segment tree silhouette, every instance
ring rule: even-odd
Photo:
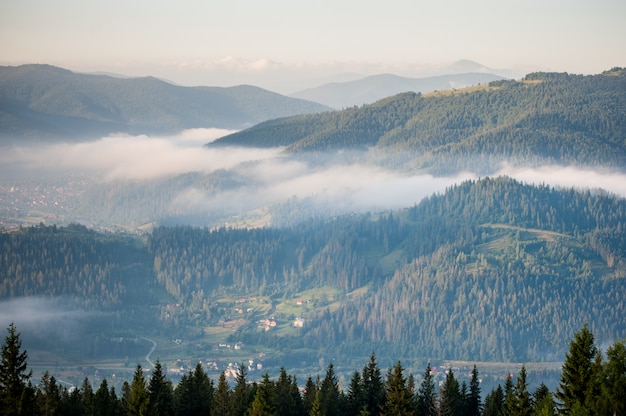
[[[2,414],[9,415],[19,415],[24,414],[27,406],[27,397],[33,392],[29,382],[32,375],[32,371],[27,369],[27,351],[21,351],[22,342],[14,324],[15,323],[11,323],[8,328],[8,332],[1,350],[0,375],[0,396],[2,408]]]

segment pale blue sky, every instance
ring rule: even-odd
[[[66,0],[0,0],[0,64],[49,63],[80,71],[109,71],[135,75],[154,75],[169,78],[180,83],[210,85],[248,83],[255,79],[269,82],[299,75],[303,77],[327,76],[334,72],[393,72],[403,75],[416,75],[429,69],[463,59],[470,59],[492,68],[513,68],[521,71],[539,69],[580,73],[597,73],[615,66],[626,66],[626,1],[620,0],[488,0],[476,1],[462,0],[426,1],[390,0],[385,2],[366,0],[238,0],[206,1],[109,0],[105,1]]]

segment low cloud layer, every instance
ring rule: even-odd
[[[30,297],[16,298],[0,301],[0,322],[3,326],[2,330],[8,328],[9,324],[14,323],[17,329],[26,339],[53,340],[57,342],[67,342],[76,338],[79,330],[83,328],[88,322],[96,316],[101,316],[96,312],[88,312],[72,305],[72,300],[65,298],[58,298],[34,296]]]
[[[200,172],[206,175],[206,179],[175,190],[164,215],[183,216],[214,213],[219,216],[236,215],[292,199],[309,200],[321,206],[332,207],[335,212],[357,212],[404,208],[414,205],[424,198],[462,181],[478,177],[470,172],[448,177],[435,177],[426,174],[408,175],[369,165],[324,159],[324,163],[290,158],[283,155],[280,148],[267,149],[245,148],[207,148],[202,145],[230,132],[216,129],[194,129],[173,137],[121,136],[106,137],[98,141],[74,144],[58,144],[28,148],[14,147],[5,149],[0,154],[0,172],[3,176],[5,187],[12,178],[51,176],[59,173],[76,172],[98,178],[103,182],[121,182],[129,180],[135,183],[145,180],[164,180],[189,172]],[[503,166],[497,175],[506,175],[527,183],[586,189],[601,188],[626,198],[626,175],[563,167],[519,168]],[[216,184],[210,175],[219,171],[220,179],[228,184]]]

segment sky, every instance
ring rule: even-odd
[[[154,75],[184,85],[222,86],[252,84],[284,93],[347,73],[366,75],[384,73],[419,77],[433,74],[441,68],[460,60],[472,60],[492,69],[507,69],[521,75],[536,70],[591,74],[626,64],[626,3],[622,0],[479,0],[390,0],[386,2],[367,0],[233,0],[211,1],[117,0],[97,1],[63,0],[0,0],[0,65],[17,65],[27,63],[45,63],[83,72],[109,72],[134,76]]]

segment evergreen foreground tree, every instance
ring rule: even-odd
[[[575,409],[583,409],[588,410],[588,392],[593,380],[594,370],[594,360],[598,352],[594,342],[594,338],[586,323],[581,330],[575,334],[574,339],[570,343],[569,351],[566,355],[559,384],[555,395],[559,402],[563,413],[568,414]]]
[[[149,416],[149,398],[146,383],[141,365],[137,365],[130,388],[127,406],[128,406],[127,411],[128,416]]]
[[[476,365],[474,365],[471,374],[471,378],[470,382],[469,393],[465,399],[466,405],[465,414],[468,416],[479,416],[482,414],[482,410],[480,382],[478,378],[478,371]]]
[[[166,377],[159,360],[157,360],[148,385],[149,407],[150,415],[155,416],[168,416],[172,414],[174,407],[173,390],[172,383],[166,379]]]
[[[418,391],[417,398],[417,414],[424,416],[435,416],[437,413],[437,393],[430,364],[428,363],[423,380]]]
[[[401,416],[414,414],[413,397],[413,393],[407,386],[407,381],[403,374],[403,369],[399,361],[394,367],[393,370],[389,370],[387,378],[387,384],[386,399],[381,411],[381,415],[388,416]]]
[[[605,383],[603,387],[603,396],[605,399],[607,414],[614,415],[622,415],[626,414],[626,343],[623,341],[618,341],[607,349],[607,362],[604,369],[605,379]]]
[[[0,375],[0,399],[2,415],[17,415],[28,414],[27,410],[34,393],[30,383],[30,379],[32,375],[32,371],[27,371],[27,352],[21,350],[22,343],[19,335],[13,322],[8,327],[8,332],[1,350]]]

